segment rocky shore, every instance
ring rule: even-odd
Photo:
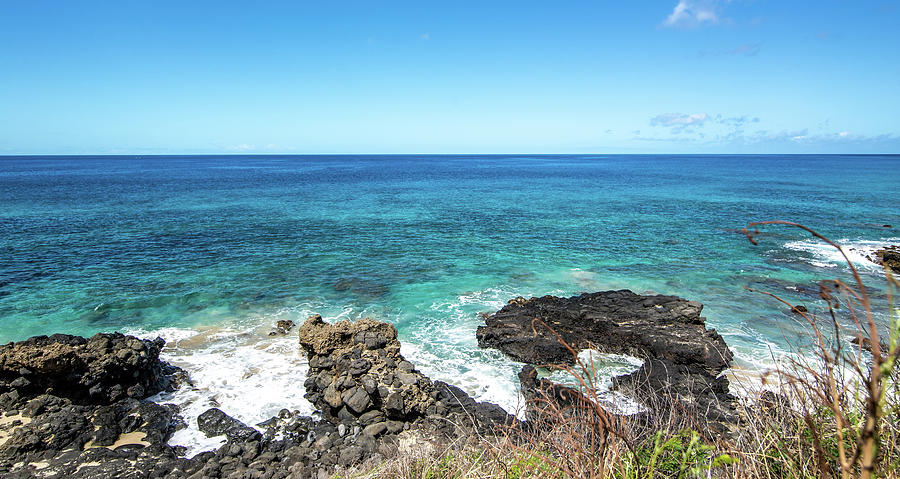
[[[318,411],[313,418],[286,409],[263,423],[248,426],[213,407],[197,419],[200,430],[211,437],[225,436],[224,446],[186,459],[185,448],[166,444],[173,432],[186,425],[177,406],[148,401],[147,397],[189,382],[188,374],[158,359],[163,340],[143,340],[119,334],[99,334],[87,339],[68,335],[42,336],[0,347],[0,477],[90,478],[107,477],[241,478],[330,477],[337,467],[371,467],[398,454],[419,454],[519,424],[519,420],[494,404],[476,401],[456,386],[427,378],[402,356],[396,330],[391,324],[368,319],[330,324],[315,314],[296,330],[309,364],[304,394]],[[726,380],[719,376],[732,356],[719,334],[705,328],[700,304],[666,296],[640,296],[623,290],[566,298],[518,298],[488,318],[477,334],[480,346],[498,348],[512,358],[532,364],[571,362],[572,356],[546,328],[532,328],[533,318],[540,318],[573,347],[632,354],[646,359],[639,371],[616,379],[617,385],[678,402],[686,410],[702,413],[717,422],[727,421],[731,412]],[[526,395],[534,392],[538,384],[528,368],[520,375]],[[293,325],[279,324],[275,334],[287,334]]]
[[[695,421],[708,423],[720,429],[735,421],[734,397],[729,394],[727,379],[721,374],[728,367],[733,355],[720,335],[705,327],[705,318],[700,316],[703,306],[699,303],[672,296],[642,296],[627,290],[598,292],[565,298],[550,296],[527,299],[515,298],[499,311],[485,317],[485,325],[478,328],[476,334],[480,347],[498,349],[514,359],[532,365],[572,364],[575,358],[564,342],[575,351],[591,349],[604,353],[626,354],[643,359],[643,365],[634,373],[613,378],[614,387],[627,391],[650,409],[666,408],[675,410]],[[532,374],[519,374],[526,378]],[[525,372],[534,368],[527,366]]]
[[[184,448],[165,443],[184,423],[176,406],[155,404],[146,398],[188,379],[184,372],[159,360],[163,340],[148,341],[117,334],[99,334],[88,339],[58,334],[0,346],[0,476],[13,478],[184,477],[239,477],[243,478],[330,477],[336,466],[353,466],[368,460],[372,465],[399,453],[438,448],[478,431],[488,432],[497,425],[511,425],[517,420],[495,404],[477,402],[457,387],[425,377],[402,357],[396,331],[390,324],[367,319],[330,325],[316,314],[299,328],[299,337],[310,365],[305,395],[320,411],[320,417],[301,416],[285,409],[277,416],[251,428],[214,407],[198,417],[198,428],[210,437],[224,435],[227,443],[215,450],[184,459]]]
[[[881,265],[896,273],[900,272],[900,246],[895,245],[891,245],[877,250],[871,255],[867,255],[866,258],[874,263]]]

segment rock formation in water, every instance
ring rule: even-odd
[[[0,476],[12,478],[206,478],[271,478],[328,477],[339,466],[370,467],[400,452],[411,454],[515,423],[517,419],[495,404],[475,401],[459,388],[426,377],[402,357],[394,326],[368,319],[330,324],[315,314],[297,330],[309,363],[305,395],[318,410],[317,419],[284,409],[277,416],[256,425],[248,425],[213,407],[198,417],[198,428],[210,437],[222,437],[225,442],[220,448],[186,459],[184,448],[167,445],[172,433],[185,425],[177,406],[153,403],[146,398],[188,379],[183,372],[159,360],[163,340],[148,341],[118,334],[100,334],[88,339],[66,335],[42,336],[0,347]],[[552,333],[538,325],[532,331],[532,320],[539,317],[573,347],[636,355],[646,359],[640,371],[617,378],[617,385],[676,402],[685,411],[701,412],[714,421],[725,421],[732,415],[726,380],[718,376],[732,357],[720,335],[705,328],[700,304],[666,296],[640,296],[627,291],[585,294],[571,298],[517,298],[491,316],[477,334],[481,346],[498,348],[517,360],[534,364],[570,362],[573,358]],[[574,391],[536,378],[528,366],[520,375],[526,395],[541,388],[568,400],[578,399]]]
[[[164,390],[170,383],[163,364],[159,360],[159,353],[164,341],[145,341],[115,333],[111,334],[98,334],[88,339],[69,335],[38,336],[0,348],[0,381],[18,381],[18,386],[3,394],[9,402],[14,396],[46,392],[64,397],[76,403],[88,403],[109,404],[124,398],[142,398]],[[0,397],[0,407],[5,401]]]
[[[896,273],[900,273],[900,246],[894,245],[887,246],[876,251],[871,255],[867,255],[866,258],[875,263],[886,267]]]
[[[480,347],[496,348],[516,360],[535,365],[571,364],[575,359],[560,339],[577,351],[590,348],[606,353],[628,354],[645,360],[640,369],[634,373],[614,378],[615,387],[629,389],[648,407],[673,407],[698,419],[720,424],[734,421],[734,399],[728,392],[728,381],[720,375],[728,366],[733,356],[721,336],[714,330],[706,329],[701,304],[672,296],[642,296],[626,290],[584,294],[567,298],[549,296],[527,299],[519,297],[512,300],[500,310],[485,317],[485,325],[479,327],[476,333]]]
[[[145,400],[149,396],[172,386],[181,371],[158,360],[163,340],[148,341],[117,334],[100,334],[88,339],[63,335],[38,337],[0,347],[0,476],[12,478],[76,478],[225,477],[243,478],[330,477],[336,466],[352,466],[368,460],[373,465],[401,451],[440,447],[452,440],[516,420],[497,405],[476,402],[458,388],[425,377],[401,356],[394,326],[369,319],[328,325],[316,314],[301,327],[298,335],[311,364],[306,395],[321,412],[321,420],[285,410],[253,428],[212,407],[197,418],[199,429],[210,437],[225,436],[225,445],[186,460],[183,448],[166,444],[174,431],[185,425],[176,407]]]
[[[173,385],[179,370],[159,361],[159,353],[164,341],[148,341],[117,334],[98,334],[88,339],[66,335],[41,336],[0,347],[0,476],[13,478],[38,477],[162,477],[185,462],[177,456],[178,450],[165,444],[177,425],[177,408],[141,400]]]
[[[300,329],[300,342],[308,356],[310,369],[305,383],[306,397],[328,421],[350,426],[357,424],[373,431],[399,431],[406,424],[429,418],[442,418],[441,422],[469,424],[474,421],[476,426],[487,429],[499,424],[511,424],[515,419],[495,404],[475,401],[459,388],[440,381],[432,381],[421,373],[400,354],[400,345],[395,327],[388,323],[375,321],[367,318],[356,322],[344,321],[331,325],[317,315],[310,318]]]

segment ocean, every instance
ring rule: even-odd
[[[295,336],[268,336],[276,320],[289,319],[299,324],[313,312],[333,320],[370,317],[396,324],[406,357],[431,377],[457,385],[476,397],[514,409],[519,404],[516,375],[520,367],[494,350],[479,350],[473,332],[482,321],[477,313],[494,311],[516,296],[566,295],[610,289],[676,295],[703,303],[708,326],[718,329],[736,354],[735,370],[761,371],[802,342],[803,322],[777,301],[744,288],[767,290],[813,309],[824,307],[817,294],[817,280],[849,277],[838,253],[799,229],[767,226],[755,247],[738,231],[753,220],[790,220],[808,225],[845,246],[871,289],[878,311],[887,312],[886,286],[880,268],[864,257],[880,246],[900,243],[900,156],[804,155],[561,155],[373,156],[311,156],[0,157],[0,343],[53,332],[85,335],[112,330],[168,340],[164,358],[188,370],[193,384],[159,399],[180,403],[188,420],[213,405],[252,425],[286,408],[312,412],[302,393],[306,367]],[[172,439],[197,451],[211,447],[192,426]],[[610,370],[621,371],[623,361],[611,361]]]

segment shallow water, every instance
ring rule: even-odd
[[[736,365],[749,370],[764,368],[802,334],[802,324],[781,305],[764,296],[747,292],[743,286],[768,290],[811,307],[819,307],[816,280],[848,276],[835,252],[796,229],[768,226],[756,247],[735,231],[753,220],[785,219],[805,223],[852,249],[851,257],[873,289],[878,304],[884,306],[884,281],[864,255],[878,246],[900,242],[900,156],[604,156],[154,157],[0,158],[0,342],[58,332],[86,335],[114,330],[167,338],[166,358],[190,370],[196,388],[174,399],[199,411],[213,403],[251,424],[266,419],[283,407],[308,411],[302,388],[305,366],[293,337],[272,339],[266,334],[277,319],[302,320],[316,312],[330,320],[372,317],[396,324],[405,355],[431,377],[454,383],[472,394],[514,409],[518,403],[515,374],[520,367],[493,350],[478,350],[473,331],[482,322],[476,313],[496,310],[513,297],[618,289],[673,294],[704,303],[708,325],[720,331],[736,353]]]

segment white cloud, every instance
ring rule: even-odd
[[[664,113],[651,118],[650,122],[652,126],[657,126],[672,127],[678,129],[682,129],[691,126],[699,125],[709,119],[709,115],[705,113],[688,114],[676,113]]]
[[[232,151],[245,152],[254,149],[254,146],[249,144],[244,143],[242,144],[232,145],[225,148],[228,151]]]
[[[726,117],[720,114],[712,115],[705,113],[683,114],[685,113],[667,113],[660,114],[650,119],[651,126],[658,126],[670,128],[673,134],[688,133],[694,133],[693,128],[706,128],[707,124],[714,126],[720,124],[719,130],[723,127],[735,132],[741,132],[743,127],[752,123],[760,123],[760,118],[746,115]],[[703,132],[695,132],[701,136]]]
[[[716,0],[679,0],[677,4],[663,22],[663,25],[673,27],[687,27],[696,26],[706,23],[710,23],[714,24],[720,21]]]
[[[688,6],[687,1],[681,0],[675,7],[672,13],[665,19],[663,23],[670,26],[677,24],[690,18],[690,15],[687,10]]]
[[[761,118],[749,115],[725,116],[718,114],[696,113],[692,114],[678,113],[667,113],[658,115],[650,119],[651,126],[667,128],[663,131],[657,130],[649,136],[635,135],[632,139],[638,141],[691,145],[701,148],[714,148],[727,147],[735,151],[748,149],[777,147],[790,151],[812,151],[816,149],[831,148],[845,149],[857,147],[861,150],[895,150],[900,143],[900,136],[892,133],[873,135],[862,135],[849,131],[824,131],[829,121],[821,122],[816,133],[807,128],[788,130],[749,129],[761,122]]]
[[[758,130],[749,134],[745,134],[741,131],[737,130],[727,135],[715,137],[715,140],[736,144],[794,144],[817,145],[858,144],[864,144],[868,143],[875,144],[881,142],[897,141],[900,137],[892,134],[885,134],[869,136],[853,134],[847,131],[824,133],[812,133],[806,128],[798,130],[784,130],[780,131]]]
[[[712,118],[713,121],[720,124],[729,126],[734,128],[739,129],[749,123],[759,123],[760,119],[757,117],[752,117],[745,115],[734,117],[724,117],[720,114]]]
[[[900,137],[890,134],[873,135],[871,136],[854,134],[849,131],[843,131],[830,133],[806,134],[804,129],[804,134],[793,138],[793,140],[802,142],[837,143],[858,143],[874,141],[891,141],[896,140]]]

